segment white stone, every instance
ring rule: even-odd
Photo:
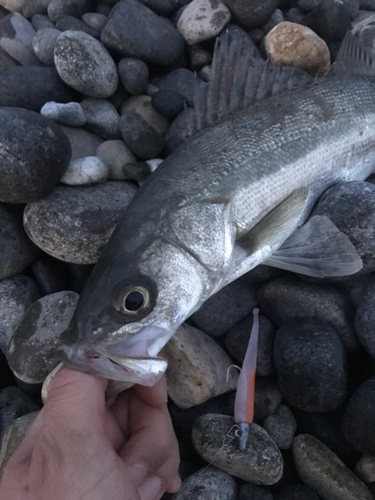
[[[157,168],[163,161],[163,159],[159,158],[153,158],[155,159],[146,160],[146,163],[149,165],[151,172],[154,172]]]
[[[40,113],[44,116],[53,120],[60,124],[68,125],[73,126],[83,126],[86,122],[86,118],[83,110],[81,105],[77,102],[63,103],[58,103],[53,101],[49,101],[42,107]]]
[[[60,180],[60,182],[69,185],[90,185],[105,182],[109,176],[109,167],[102,159],[96,156],[90,156],[71,161],[66,172]]]
[[[170,121],[165,117],[158,113],[153,107],[151,103],[151,97],[146,95],[138,95],[130,97],[122,104],[120,113],[122,114],[126,112],[135,112],[141,115],[153,128],[159,132],[159,134],[164,135],[169,127]]]
[[[218,0],[193,0],[185,9],[182,13],[177,24],[178,29],[188,44],[193,45],[216,36],[230,20],[231,14],[228,8]]]

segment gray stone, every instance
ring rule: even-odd
[[[356,475],[365,483],[375,483],[375,455],[365,454],[367,455],[362,456],[360,460],[356,463],[355,469]]]
[[[39,65],[40,61],[35,55],[33,50],[32,41],[36,33],[31,23],[18,13],[12,13],[0,20],[0,47],[4,49],[11,57],[23,65]]]
[[[56,68],[61,79],[68,85],[82,93],[89,96],[99,98],[105,98],[110,96],[116,91],[118,84],[118,76],[116,66],[110,54],[99,41],[84,32],[74,31],[66,31],[61,34],[56,43],[54,57]]]
[[[325,500],[372,500],[372,496],[369,490],[331,450],[316,438],[307,434],[300,434],[294,439],[293,448],[293,456],[297,471],[302,480],[310,486]]]
[[[61,33],[62,32],[54,28],[51,28],[43,28],[38,31],[35,36],[32,43],[35,54],[42,63],[48,66],[54,66],[54,50],[57,40]]]
[[[111,141],[106,141],[99,145],[96,151],[96,155],[106,162],[110,168],[109,178],[119,180],[127,180],[131,179],[128,172],[125,167],[130,163],[136,162],[136,158],[130,150],[122,140],[109,140]]]
[[[46,28],[54,28],[54,23],[48,17],[48,16],[40,14],[34,14],[31,19],[31,22],[35,30],[38,31],[41,29]],[[49,2],[49,0],[45,1]]]
[[[73,31],[83,32],[97,39],[100,38],[100,33],[87,25],[87,24],[73,16],[62,16],[56,24],[56,28],[62,32],[70,30]]]
[[[361,343],[371,357],[375,359],[375,281],[374,276],[371,275],[370,281],[363,289],[358,302],[355,318],[355,329]]]
[[[85,13],[82,17],[82,21],[97,32],[100,32],[106,23],[108,19],[109,18],[105,15],[99,13],[93,12],[87,12],[89,13]]]
[[[130,94],[135,95],[139,95],[144,93],[147,87],[148,82],[149,78],[149,72],[147,64],[139,59],[133,58],[123,58],[118,65],[119,76],[121,81],[125,88]]]
[[[52,21],[56,22],[65,15],[70,15],[79,18],[87,12],[89,12],[92,7],[92,3],[91,0],[50,0],[48,7],[48,16]]]
[[[85,98],[80,103],[87,120],[85,126],[95,133],[106,139],[117,139],[121,137],[119,123],[120,117],[114,105],[109,100],[90,98]]]
[[[166,90],[173,91],[180,95],[186,103],[190,106],[194,106],[194,89],[196,85],[196,75],[191,71],[185,68],[179,68],[172,71],[161,80],[158,86],[160,90]]]
[[[0,142],[2,146],[0,154],[0,201],[11,203],[22,203],[41,198],[51,191],[67,168],[71,155],[69,140],[57,124],[35,112],[17,108],[0,108]]]
[[[141,158],[146,159],[151,159],[158,155],[162,150],[164,142],[160,135],[140,114],[133,112],[126,112],[121,115],[120,122],[120,131],[125,142],[132,152]]]
[[[61,124],[73,126],[83,126],[86,122],[86,117],[81,105],[77,102],[63,103],[49,102],[44,105],[40,111],[41,115],[53,120],[58,123]]]
[[[172,120],[176,118],[184,109],[184,100],[181,95],[173,91],[167,90],[160,90],[152,96],[151,104],[154,109],[159,113],[167,118]]]
[[[179,491],[171,497],[171,500],[236,500],[237,485],[235,479],[230,475],[212,466],[201,469],[188,477],[183,483]]]
[[[100,185],[80,187],[59,186],[43,199],[28,204],[25,209],[24,218],[24,224],[26,231],[34,242],[47,253],[63,261],[79,264],[89,264],[96,263],[116,225],[137,189],[132,183],[110,181]]]
[[[262,420],[269,416],[274,414],[279,406],[282,400],[282,395],[280,390],[275,380],[268,378],[257,377],[255,384],[254,407],[254,418]]]
[[[238,496],[238,500],[273,500],[273,495],[262,487],[248,483],[243,483],[239,488]]]
[[[79,296],[78,294],[72,291],[63,291],[45,296],[33,303],[28,309],[18,325],[13,335],[7,356],[8,362],[15,376],[24,382],[31,384],[42,383],[55,366],[61,361],[56,353],[60,335],[66,330],[73,315]]]
[[[32,16],[45,13],[47,11],[47,7],[50,0],[16,0],[0,0],[0,5],[4,7],[8,10],[12,12],[16,12],[20,13],[23,17],[27,18],[31,18]]]
[[[105,182],[108,179],[110,170],[108,165],[100,158],[96,156],[90,156],[71,161],[66,171],[60,180],[61,183],[72,186],[91,185]]]
[[[278,6],[279,4],[279,0],[253,0],[250,2],[247,0],[223,0],[223,2],[229,9],[236,20],[247,28],[260,28],[268,21]]]
[[[61,127],[69,139],[72,150],[72,161],[82,157],[91,156],[96,156],[96,151],[99,146],[103,142],[103,138],[102,138],[95,134],[81,128],[65,126]]]
[[[7,68],[11,67],[18,66],[19,63],[8,54],[5,50],[0,47],[0,71]]]
[[[292,445],[294,436],[297,429],[297,423],[290,409],[285,404],[281,404],[273,415],[268,416],[263,423],[264,428],[277,445],[279,449],[289,449]]]
[[[125,100],[121,107],[120,113],[122,115],[127,112],[133,112],[138,114],[154,129],[162,136],[164,135],[168,128],[169,124],[169,120],[164,116],[158,113],[153,107],[151,103],[152,99],[150,96],[144,95],[140,95],[136,96],[132,96]]]
[[[179,1],[173,0],[139,0],[140,2],[159,15],[168,17],[177,9],[179,5]]]
[[[211,464],[238,478],[260,485],[273,485],[281,479],[283,472],[283,458],[276,445],[264,429],[256,424],[250,424],[249,433],[246,449],[241,452],[238,447],[238,442],[233,432],[229,438],[228,434],[235,423],[233,418],[227,415],[207,414],[200,417],[195,421],[192,432],[193,444],[199,455]]]

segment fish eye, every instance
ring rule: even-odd
[[[140,275],[122,280],[115,286],[113,294],[113,307],[123,316],[123,321],[128,322],[137,321],[145,317],[153,308],[156,301],[157,291],[155,283],[150,278]]]
[[[132,290],[131,290],[124,296],[122,312],[126,314],[134,314],[147,304],[148,297],[148,293],[146,289],[142,287],[138,287]]]

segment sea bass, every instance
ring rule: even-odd
[[[318,276],[354,273],[360,269],[361,261],[348,239],[326,218],[313,218],[304,225],[315,202],[325,189],[340,181],[364,180],[373,170],[375,163],[375,82],[375,63],[351,36],[344,43],[334,71],[317,84],[302,86],[240,109],[239,102],[246,101],[248,79],[255,65],[242,49],[231,45],[217,49],[208,96],[196,98],[196,122],[201,130],[187,140],[167,157],[137,193],[110,239],[81,296],[70,326],[62,336],[61,349],[65,363],[77,369],[131,384],[153,385],[166,370],[167,362],[157,354],[181,324],[211,296],[224,286],[263,262]],[[229,66],[235,92],[226,90],[228,79],[221,76],[225,66]],[[313,253],[319,255],[314,265],[309,259]]]

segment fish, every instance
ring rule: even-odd
[[[313,80],[305,84],[295,70],[274,68],[248,54],[238,41],[226,39],[216,47],[212,67],[212,79],[203,92],[197,84],[193,125],[194,133],[169,155],[139,189],[112,235],[87,283],[68,328],[61,336],[60,355],[68,366],[128,384],[154,385],[166,371],[167,361],[158,354],[180,325],[212,295],[262,262],[315,276],[343,275],[357,272],[363,264],[353,245],[327,217],[308,217],[319,196],[334,183],[365,179],[375,170],[375,62],[356,38],[350,35],[345,38],[332,71],[318,82]],[[257,81],[255,92],[251,80]],[[286,90],[280,89],[280,80]]]

